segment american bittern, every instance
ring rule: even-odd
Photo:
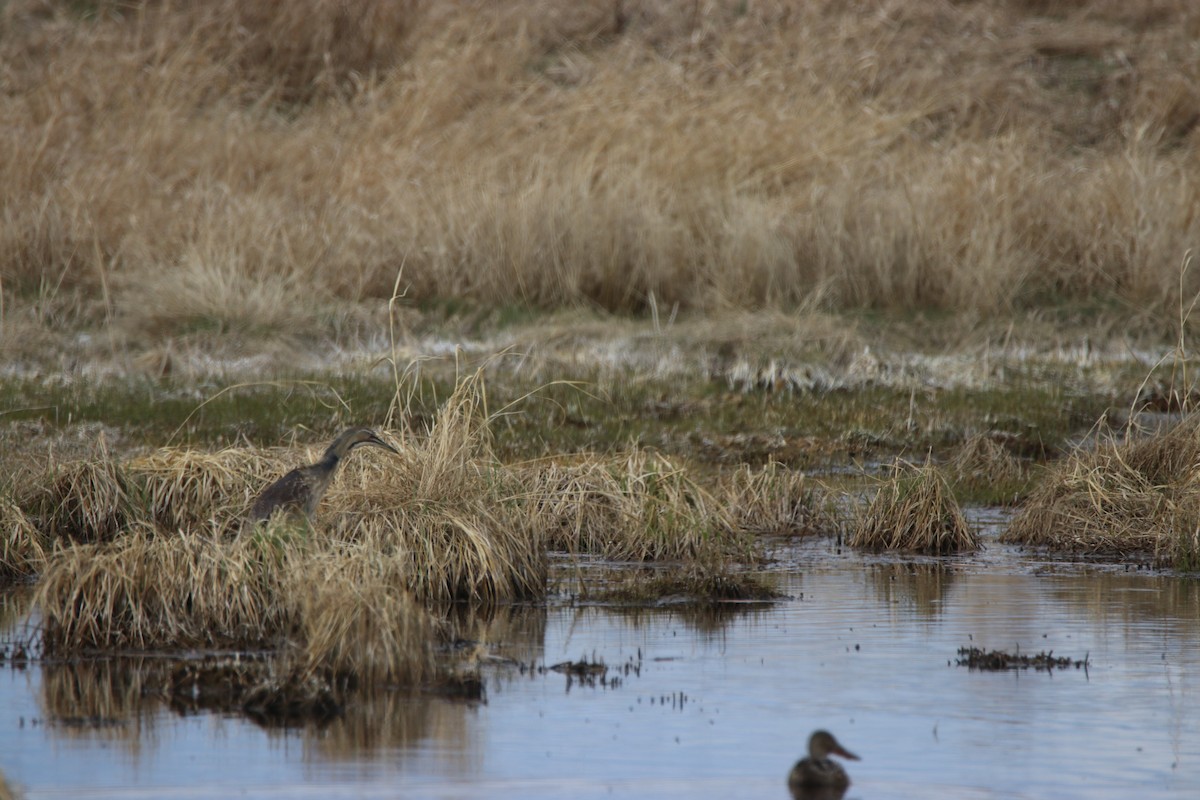
[[[859,757],[843,748],[833,735],[823,730],[818,730],[811,735],[808,742],[808,756],[797,762],[788,776],[788,787],[795,798],[811,796],[812,790],[823,790],[835,792],[837,797],[849,785],[850,780],[846,772],[840,765],[828,758],[831,753],[853,760],[859,760]]]
[[[363,428],[352,428],[339,435],[326,450],[321,460],[314,464],[293,469],[265,489],[254,502],[249,517],[254,522],[268,520],[275,512],[280,511],[290,514],[301,512],[308,518],[312,518],[319,503],[332,480],[342,458],[359,445],[377,446],[398,454],[394,448],[385,442],[372,430]]]

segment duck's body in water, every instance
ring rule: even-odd
[[[383,441],[374,431],[364,428],[353,428],[344,432],[335,439],[318,462],[291,470],[264,490],[254,502],[249,515],[251,523],[263,522],[276,513],[301,514],[307,519],[311,520],[341,461],[352,449],[364,445],[376,446],[398,454],[395,448]]]
[[[859,760],[859,757],[842,747],[833,735],[823,730],[818,730],[811,735],[808,744],[808,755],[795,764],[788,776],[788,786],[794,797],[839,797],[850,784],[849,776],[842,766],[829,758],[832,753],[851,760]]]

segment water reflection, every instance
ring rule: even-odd
[[[1200,648],[1200,581],[1161,575],[1013,561],[1002,570],[996,553],[980,559],[894,561],[845,555],[810,560],[776,577],[791,599],[772,607],[735,604],[707,607],[620,608],[607,606],[503,607],[480,614],[457,610],[448,622],[455,642],[444,655],[460,669],[481,675],[487,690],[483,701],[462,701],[430,693],[381,689],[350,694],[341,716],[324,725],[260,728],[242,715],[173,707],[164,691],[172,662],[150,658],[83,661],[0,669],[0,767],[37,797],[65,797],[97,785],[161,796],[325,796],[494,798],[787,796],[786,776],[811,730],[828,727],[865,759],[853,764],[850,797],[940,798],[1082,796],[1186,799],[1200,795]],[[1090,671],[985,673],[951,664],[958,647],[969,644],[1092,658]],[[617,680],[588,682],[548,667],[558,663],[603,664]],[[19,599],[0,600],[10,630],[29,610]],[[24,724],[39,715],[48,725]]]
[[[626,622],[632,629],[678,623],[686,630],[706,641],[718,641],[722,639],[729,626],[735,622],[762,621],[768,618],[775,608],[775,604],[759,602],[724,602],[704,605],[683,604],[656,608],[610,606],[604,611]]]
[[[900,604],[905,611],[910,610],[925,618],[935,618],[941,615],[945,598],[954,583],[955,567],[939,562],[922,563],[906,562],[871,565],[868,573],[877,598],[887,605]]]
[[[1135,571],[1127,572],[1103,571],[1090,576],[1086,581],[1068,578],[1051,582],[1051,594],[1055,599],[1087,611],[1099,622],[1118,620],[1136,625],[1152,620],[1171,620],[1193,634],[1200,630],[1200,580],[1156,575],[1144,575]]]
[[[154,713],[163,706],[156,690],[162,683],[163,662],[150,664],[143,658],[78,661],[43,665],[39,702],[44,716],[64,739],[78,738],[120,743],[132,752],[139,751],[155,725]]]

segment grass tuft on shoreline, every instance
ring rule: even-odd
[[[1144,438],[1125,438],[1115,433],[1102,433],[1094,448],[1080,447],[1062,461],[1051,467],[1002,536],[1003,541],[1065,552],[1122,559],[1150,558],[1155,563],[1183,570],[1200,570],[1200,485],[1195,466],[1200,463],[1200,416],[1191,413],[1166,431]]]
[[[891,477],[883,481],[876,495],[868,506],[855,512],[855,527],[848,543],[853,548],[873,550],[890,550],[937,555],[946,555],[973,550],[978,547],[978,537],[966,521],[945,477],[933,463],[919,466],[899,462],[893,468]]]

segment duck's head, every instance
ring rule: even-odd
[[[824,730],[818,730],[811,735],[808,744],[808,751],[811,758],[818,759],[824,759],[831,755],[837,755],[852,760],[860,760],[858,756],[845,749],[832,734]]]

